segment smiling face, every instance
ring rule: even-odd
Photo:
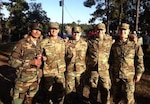
[[[58,36],[59,30],[59,29],[54,28],[50,28],[49,32],[52,37],[54,37]]]
[[[42,25],[38,23],[32,23],[30,27],[31,30],[30,33],[31,38],[34,40],[38,39],[41,35],[42,33]]]
[[[31,36],[34,38],[39,38],[41,36],[41,32],[42,31],[33,29],[32,31],[31,29]]]
[[[59,24],[56,22],[51,22],[49,25],[49,32],[51,37],[57,37],[59,32]]]

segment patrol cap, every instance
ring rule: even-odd
[[[119,26],[119,30],[120,29],[124,30],[129,29],[130,25],[129,27],[129,24],[125,23],[123,23]]]
[[[97,29],[101,30],[106,29],[106,27],[104,23],[100,23],[98,24],[97,25]]]
[[[49,29],[59,29],[59,24],[56,22],[51,22],[49,25]]]
[[[72,28],[72,32],[81,32],[81,27],[79,26],[75,26]]]
[[[42,31],[42,25],[39,23],[32,23],[30,27],[31,30],[37,30]]]

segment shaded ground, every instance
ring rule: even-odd
[[[0,53],[0,104],[11,104],[12,97],[10,93],[11,89],[14,85],[14,81],[16,77],[15,73],[15,69],[9,66],[7,62],[8,60],[8,55],[10,54],[6,53],[5,54],[1,52]]]
[[[135,96],[137,104],[150,104],[150,72],[148,71],[149,72],[146,71],[142,77],[142,78],[139,83],[136,84],[136,87]]]
[[[4,53],[0,52],[0,99],[3,103],[0,102],[0,104],[11,104],[12,96],[11,98],[10,91],[11,89],[14,85],[14,78],[16,77],[15,73],[15,69],[9,66],[7,62],[8,61],[8,57],[9,53]],[[135,99],[137,104],[150,104],[150,70],[146,70],[146,71],[142,77],[141,81],[140,82],[136,84]],[[76,96],[75,95],[75,100],[77,100]]]

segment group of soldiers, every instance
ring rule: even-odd
[[[58,34],[60,30],[58,22],[51,22],[49,25],[49,37],[42,39],[42,26],[38,23],[33,23],[30,28],[30,31],[27,37],[19,41],[15,46],[9,58],[9,63],[12,67],[16,68],[17,77],[15,81],[15,86],[13,90],[13,104],[96,104],[100,103],[105,104],[135,104],[134,98],[135,82],[139,81],[144,71],[143,62],[143,54],[141,46],[137,44],[137,37],[129,37],[130,31],[129,24],[123,22],[119,27],[118,36],[114,41],[111,36],[105,34],[106,30],[105,24],[101,23],[97,24],[95,28],[95,35],[87,39],[81,38],[82,30],[80,26],[74,26],[72,29],[72,39],[65,38],[67,39],[60,38]],[[76,95],[73,100],[72,95]],[[112,95],[113,100],[110,99]]]

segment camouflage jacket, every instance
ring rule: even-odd
[[[87,49],[87,42],[83,39],[81,37],[79,41],[73,40],[69,40],[66,46],[66,55],[67,71],[70,72],[75,71],[81,73],[84,71],[85,71],[86,67],[85,61]]]
[[[143,52],[141,46],[134,43],[136,42],[128,40],[125,42],[123,42],[119,40],[116,40],[114,44],[113,44],[111,48],[109,61],[110,65],[110,71],[114,78],[118,78],[131,79],[129,78],[133,79],[135,75],[141,77],[142,74],[144,70],[143,63]]]
[[[39,69],[35,66],[30,65],[29,62],[34,59],[36,58],[36,56],[41,54],[41,50],[38,46],[38,45],[40,42],[40,40],[37,41],[37,45],[36,45],[31,41],[29,37],[25,38],[21,40],[17,43],[13,49],[11,54],[9,58],[9,64],[13,67],[17,69],[18,78],[21,78],[22,81],[28,81],[32,79],[40,73],[39,71],[41,71],[36,69]]]
[[[55,75],[55,74],[64,72],[66,70],[65,57],[65,43],[63,39],[59,37],[57,40],[52,40],[49,38],[43,39],[43,41],[41,43],[41,49],[43,50],[42,54],[43,52],[43,56],[47,57],[46,58],[45,62],[44,60],[43,72],[44,76],[48,76]]]
[[[103,38],[105,39],[94,38],[96,39],[89,40],[88,45],[87,60],[87,68],[88,66],[90,70],[93,71],[98,71],[99,75],[102,77],[109,77],[109,69],[108,71],[109,67],[108,61],[109,57],[110,49],[113,42],[112,37],[107,35]]]

